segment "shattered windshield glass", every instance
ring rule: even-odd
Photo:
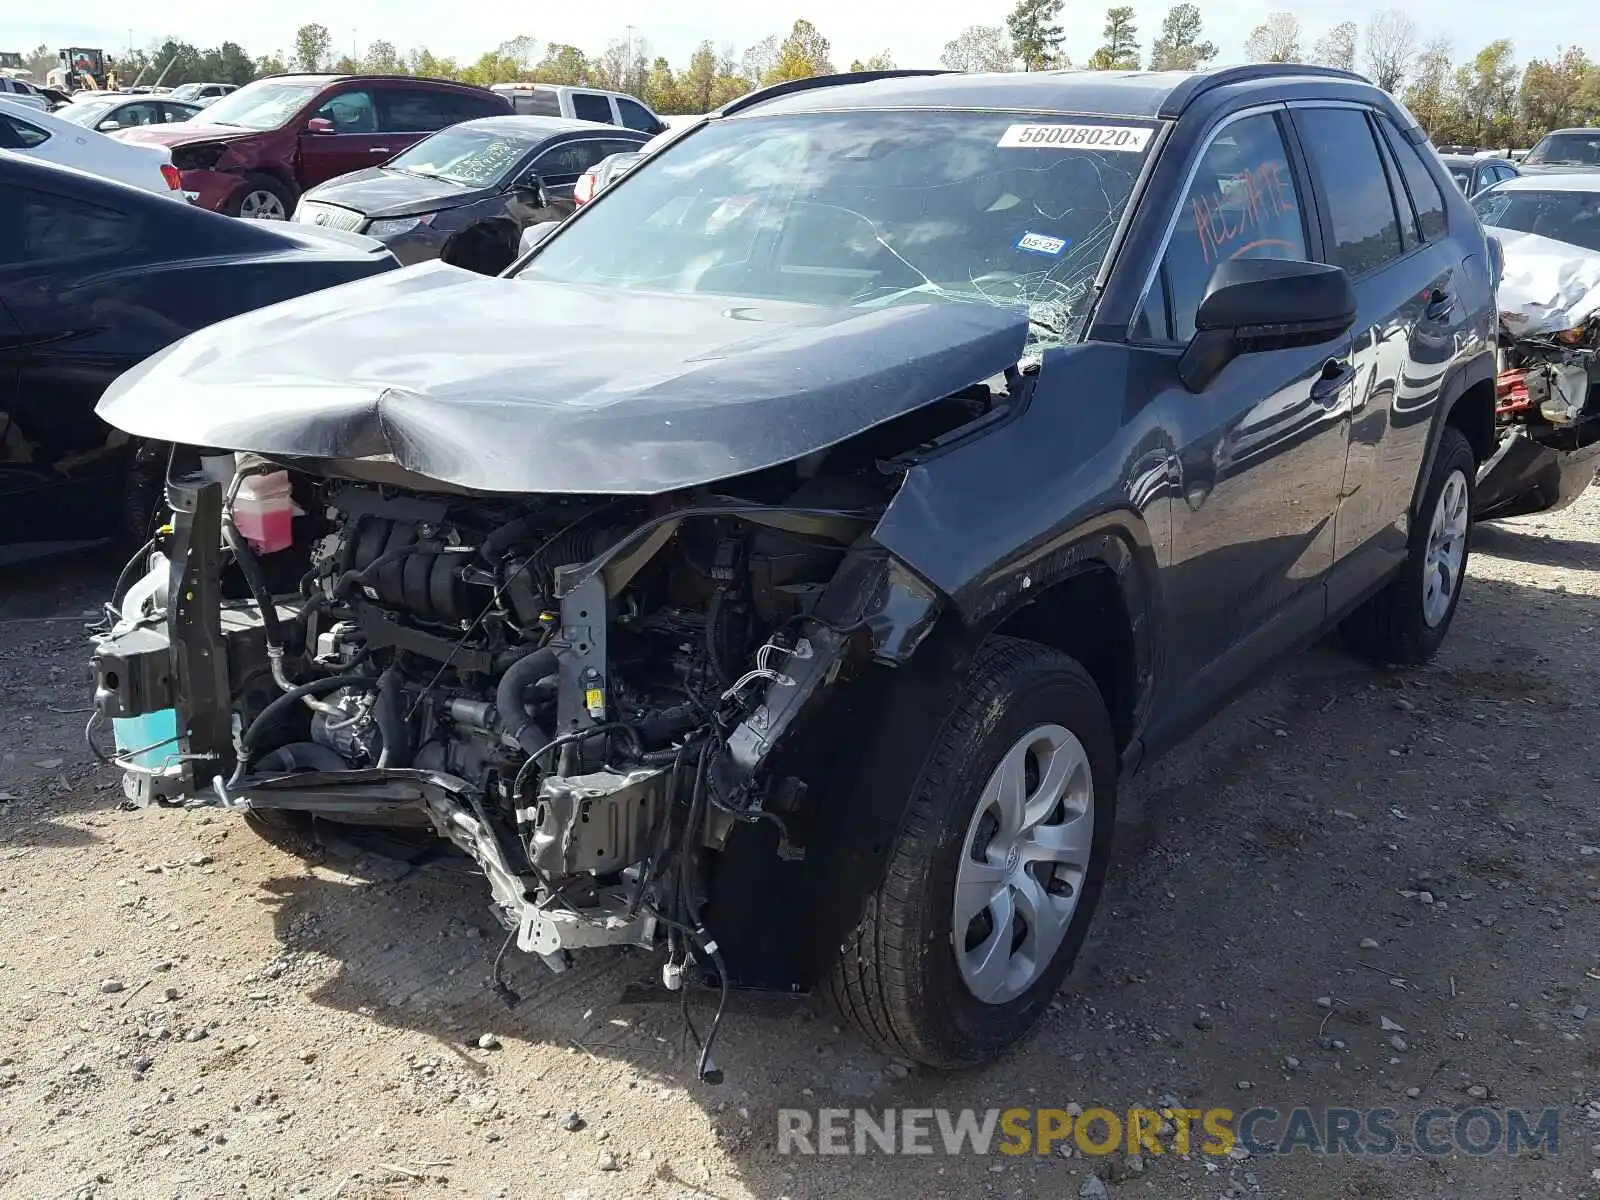
[[[556,237],[520,272],[522,278],[664,292],[723,295],[859,307],[928,302],[974,303],[1027,309],[1033,351],[1080,340],[1093,284],[1155,132],[1150,124],[1087,118],[938,111],[861,112],[719,120],[634,168],[626,183]]]

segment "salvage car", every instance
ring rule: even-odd
[[[1479,515],[1486,518],[1559,510],[1573,502],[1591,484],[1600,465],[1600,172],[1536,175],[1505,182],[1474,200],[1480,220],[1498,243],[1504,263],[1499,287],[1500,333],[1497,413],[1502,442],[1478,482]]]
[[[182,201],[179,174],[166,151],[157,147],[127,146],[101,133],[85,129],[56,115],[18,107],[6,99],[0,99],[0,150],[73,169]]]
[[[407,76],[363,76],[301,74],[263,77],[214,102],[195,118],[178,125],[119,130],[114,136],[125,141],[170,147],[186,193],[199,207],[247,219],[288,220],[303,190],[388,159],[433,132],[465,120],[511,112],[509,102],[488,90],[454,82]]]
[[[1465,195],[1471,197],[1505,179],[1516,177],[1519,173],[1516,167],[1510,162],[1495,156],[1481,154],[1469,155],[1440,154],[1441,159],[1457,185]]]
[[[1495,316],[1489,243],[1411,115],[1356,74],[1271,63],[1192,74],[886,72],[807,79],[742,97],[643,161],[496,279],[430,263],[202,330],[119,379],[98,411],[130,436],[170,441],[171,533],[129,567],[95,647],[98,751],[122,766],[129,800],[215,806],[273,819],[422,826],[475,859],[512,943],[559,971],[590,946],[661,949],[663,984],[818,989],[886,1052],[945,1068],[993,1058],[1037,1022],[1080,951],[1109,866],[1119,778],[1170,746],[1283,656],[1337,625],[1358,651],[1397,664],[1426,660],[1443,642],[1463,592],[1475,471],[1493,450]],[[714,1021],[701,1048],[700,1075],[715,1079]]]
[[[487,274],[498,274],[516,258],[522,230],[540,222],[565,218],[575,207],[574,188],[583,172],[607,156],[644,145],[648,135],[590,122],[547,117],[499,116],[464,122],[429,137],[383,165],[345,175],[306,192],[295,211],[295,221],[363,232],[384,242],[404,264],[437,259]]]
[[[1552,131],[1543,138],[1526,154],[1518,165],[1522,174],[1557,174],[1573,172],[1592,172],[1600,168],[1600,128],[1566,128]]]
[[[125,96],[113,93],[95,99],[68,105],[58,113],[63,120],[104,133],[110,133],[120,129],[181,123],[189,120],[202,111],[199,105],[178,101],[168,97]]]
[[[0,151],[0,227],[12,235],[0,240],[0,561],[12,561],[112,538],[137,546],[148,537],[164,476],[162,447],[132,439],[95,416],[95,406],[108,383],[144,358],[209,322],[399,266],[379,244],[355,236],[244,225],[123,185]]]

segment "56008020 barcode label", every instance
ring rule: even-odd
[[[999,148],[1078,149],[1140,153],[1145,150],[1153,131],[1143,127],[1073,124],[1015,124],[1007,129],[997,144]]]

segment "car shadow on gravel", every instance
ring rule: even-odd
[[[656,979],[657,961],[639,952],[592,952],[559,977],[513,949],[505,957],[506,977],[521,999],[508,1009],[490,983],[503,934],[486,910],[487,890],[467,861],[451,855],[411,866],[368,857],[267,881],[281,943],[333,959],[337,972],[310,994],[314,1002],[433,1038],[482,1085],[486,1066],[508,1087],[542,1045],[588,1060],[615,1086],[589,1095],[533,1085],[519,1117],[570,1107],[592,1122],[630,1101],[621,1084],[682,1089],[700,1105],[754,1195],[886,1194],[914,1183],[930,1195],[990,1194],[992,1159],[797,1159],[776,1154],[776,1108],[1148,1104],[1162,1096],[1238,1111],[1252,1103],[1402,1107],[1470,1105],[1469,1085],[1521,1106],[1572,1101],[1571,1076],[1591,1070],[1568,1009],[1587,985],[1573,963],[1594,962],[1595,874],[1579,850],[1600,843],[1590,739],[1556,736],[1587,705],[1598,655],[1578,629],[1600,611],[1600,598],[1552,594],[1493,579],[1474,579],[1449,642],[1434,664],[1406,672],[1365,666],[1328,641],[1309,650],[1124,789],[1116,864],[1089,946],[1040,1029],[1002,1063],[945,1076],[895,1064],[806,1002],[734,1003],[719,1035],[720,1088],[696,1082],[676,1003],[626,1003],[629,988]],[[1212,1194],[1259,1177],[1285,1196],[1462,1196],[1474,1178],[1497,1178],[1509,1160],[1314,1160],[1303,1155],[1243,1165],[1149,1160],[1143,1167],[1170,1177],[1161,1194]],[[1075,1194],[1086,1161],[1026,1156],[1006,1163],[1006,1194]],[[1513,1178],[1530,1185],[1554,1167],[1522,1160]],[[711,997],[695,997],[696,1025],[707,1028]],[[476,1048],[485,1032],[504,1045],[492,1055]]]
[[[1524,563],[1567,569],[1591,571],[1600,570],[1600,544],[1548,536],[1531,530],[1503,523],[1489,523],[1474,527],[1472,535],[1474,553],[1488,554]]]

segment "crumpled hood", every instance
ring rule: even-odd
[[[1503,326],[1516,338],[1577,328],[1600,311],[1600,254],[1563,241],[1491,226],[1486,231],[1500,240],[1504,253],[1504,274],[1498,289],[1498,305]]]
[[[398,217],[455,207],[492,194],[494,190],[470,188],[443,180],[430,178],[374,167],[342,176],[307,191],[302,199],[320,203],[333,204],[374,217]]]
[[[866,309],[704,296],[682,296],[485,277],[433,262],[309,295],[210,326],[155,355],[114,382],[96,408],[105,421],[138,437],[294,458],[375,459],[456,487],[497,492],[653,494],[711,482],[794,460],[983,380],[1018,362],[1028,329],[1024,310],[945,302]]]
[[[261,131],[234,126],[207,124],[196,119],[187,122],[135,127],[113,131],[110,136],[129,143],[171,148],[206,142],[227,142],[260,135]]]

